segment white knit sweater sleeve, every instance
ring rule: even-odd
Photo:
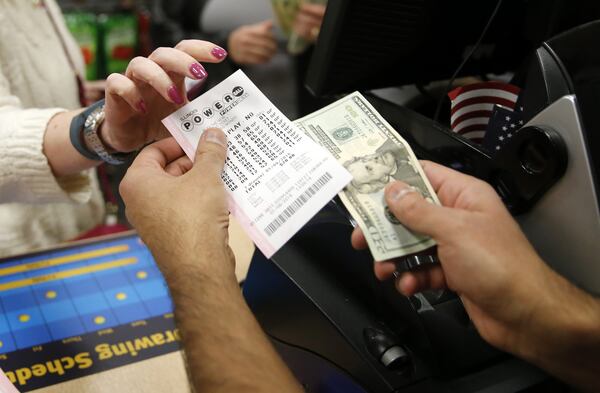
[[[10,86],[5,75],[0,67],[0,203],[18,202],[23,203],[73,202],[80,203],[85,203],[91,198],[91,185],[90,172],[86,171],[76,175],[59,178],[55,178],[51,171],[49,164],[43,152],[43,140],[47,124],[52,117],[63,110],[58,108],[48,109],[23,109],[20,100],[10,93]]]

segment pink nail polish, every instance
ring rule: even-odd
[[[191,73],[196,79],[201,80],[207,77],[208,75],[205,69],[201,64],[197,63],[193,63],[189,68]]]
[[[216,58],[219,60],[221,60],[225,58],[228,54],[226,50],[220,47],[216,47],[211,50],[211,54]]]
[[[178,105],[183,105],[184,101],[176,86],[172,85],[174,86],[169,87],[167,92],[169,97],[174,103]]]
[[[137,109],[144,114],[147,114],[148,112],[146,105],[144,101],[145,100],[140,100],[137,105]]]

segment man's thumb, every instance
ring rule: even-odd
[[[452,210],[436,205],[425,200],[419,192],[407,184],[397,181],[386,186],[385,196],[386,202],[393,215],[404,225],[410,229],[422,234],[436,238],[443,234],[451,223]]]
[[[223,170],[224,165],[227,153],[227,139],[225,134],[221,129],[213,128],[209,128],[204,131],[200,138],[195,157],[193,171],[200,171],[205,175],[211,175],[220,176]]]

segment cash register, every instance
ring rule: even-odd
[[[597,174],[600,169],[600,116],[593,106],[600,101],[600,55],[595,46],[600,34],[600,21],[583,24],[587,20],[536,20],[537,26],[544,26],[547,35],[526,41],[526,37],[509,37],[512,33],[526,31],[534,23],[520,7],[533,7],[536,1],[482,2],[331,0],[307,80],[308,87],[317,94],[324,95],[382,87],[386,81],[380,77],[387,67],[395,66],[394,84],[419,83],[451,76],[453,71],[441,60],[458,61],[487,24],[491,26],[470,61],[461,72],[468,74],[513,70],[523,78],[527,124],[498,156],[450,132],[446,126],[403,106],[369,93],[368,99],[411,145],[418,157],[436,161],[492,183],[547,264],[591,294],[600,294],[600,264],[595,260],[600,251],[600,205]],[[270,260],[255,254],[243,291],[248,304],[286,363],[309,392],[559,392],[565,387],[534,366],[491,347],[481,339],[456,295],[446,291],[421,293],[409,298],[399,295],[391,282],[379,282],[374,276],[370,252],[353,250],[349,242],[352,227],[341,205],[333,200]],[[572,10],[568,2],[552,2],[553,13],[546,1],[537,3],[550,15],[567,15]],[[439,36],[445,28],[453,28],[463,45]],[[519,39],[515,54],[522,55],[519,62],[504,51],[512,40]],[[356,69],[370,65],[371,78],[361,77]],[[494,18],[473,18],[473,9]],[[381,38],[384,45],[377,47],[376,38]],[[512,27],[508,33],[502,31],[507,24]],[[581,17],[593,19],[590,11]],[[437,50],[445,56],[435,59]],[[349,59],[361,59],[348,65]]]

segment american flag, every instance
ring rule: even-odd
[[[493,81],[470,84],[469,85],[457,88],[451,91],[448,95],[451,101],[451,129],[462,136],[477,143],[482,143],[484,138],[487,127],[495,105],[500,105],[511,110],[514,110],[520,91],[519,87],[502,82]]]
[[[517,106],[514,110],[498,105],[495,106],[488,125],[483,142],[483,147],[490,151],[493,154],[499,152],[507,142],[509,142],[524,124],[523,113],[522,114],[523,108],[517,102]]]

